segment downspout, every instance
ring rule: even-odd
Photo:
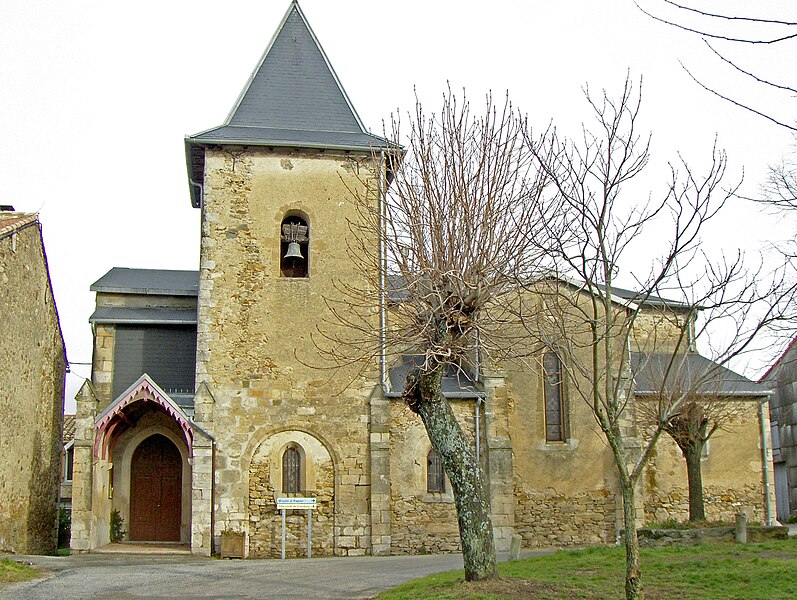
[[[764,481],[765,502],[766,520],[767,526],[772,526],[773,522],[771,500],[770,495],[769,466],[767,436],[767,421],[764,406],[769,401],[767,396],[759,404],[759,415],[761,427],[762,470]]]
[[[474,410],[475,428],[475,446],[476,462],[478,466],[480,463],[480,408],[483,401],[482,397],[477,397]],[[475,376],[474,378],[477,383],[480,381],[480,359],[479,346],[480,342],[478,328],[476,331],[476,342],[474,354],[474,366]]]
[[[476,463],[479,464],[480,462],[480,407],[483,401],[482,397],[477,397],[475,407],[475,445]]]
[[[387,375],[386,358],[386,266],[385,247],[386,207],[383,196],[385,192],[385,183],[384,179],[386,170],[385,151],[380,149],[380,157],[378,185],[378,208],[380,217],[379,240],[379,266],[380,270],[379,281],[380,347],[380,383],[385,394],[389,391],[389,384]]]
[[[189,184],[193,187],[197,188],[199,193],[199,203],[200,209],[204,204],[204,194],[203,185],[194,181],[193,179],[189,179]]]

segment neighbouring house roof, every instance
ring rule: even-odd
[[[199,284],[199,271],[144,269],[137,269],[114,267],[90,286],[90,291],[113,293],[182,296],[197,296]]]
[[[387,140],[366,131],[333,68],[299,6],[295,0],[291,4],[262,57],[223,124],[186,138],[186,158],[190,182],[200,183],[203,179],[205,147],[209,145],[246,145],[362,151],[393,146]],[[190,185],[193,206],[198,207],[201,201],[199,188]]]
[[[102,306],[97,308],[89,319],[89,323],[103,323],[149,325],[165,324],[170,325],[195,325],[197,321],[197,308],[139,307],[128,307]]]
[[[678,354],[674,360],[671,353],[632,353],[631,367],[635,383],[635,394],[641,396],[657,395],[661,389],[672,389],[680,391],[690,391],[697,395],[706,396],[765,397],[773,393],[768,386],[757,383],[714,362],[696,353]],[[667,386],[662,385],[666,374]]]
[[[33,225],[38,222],[38,215],[34,213],[0,211],[0,238],[5,237],[27,226]]]
[[[76,426],[76,414],[63,414],[63,424],[62,441],[64,445],[74,440],[75,436]]]
[[[485,393],[471,377],[470,375],[452,365],[446,365],[446,370],[442,379],[441,386],[443,396],[450,399],[465,399],[485,397]],[[401,397],[404,392],[407,375],[411,369],[420,366],[423,361],[423,357],[417,356],[404,356],[399,363],[389,369],[390,390],[386,393],[387,397],[394,398]]]
[[[778,375],[777,367],[791,363],[795,361],[792,351],[797,345],[797,336],[795,336],[775,361],[759,379],[759,382],[764,382],[777,383]]]

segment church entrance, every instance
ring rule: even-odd
[[[181,510],[182,498],[182,462],[180,453],[176,446],[164,436],[156,434],[146,439],[136,448],[131,461],[131,476],[129,534],[131,541],[180,541]]]

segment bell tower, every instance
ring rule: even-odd
[[[219,543],[219,531],[233,529],[246,533],[251,555],[273,556],[274,499],[283,492],[283,465],[294,465],[290,492],[318,498],[312,530],[323,554],[343,554],[369,547],[368,525],[361,520],[369,511],[368,499],[356,485],[368,479],[363,457],[369,442],[368,419],[369,397],[379,382],[375,366],[358,375],[313,369],[315,350],[312,337],[327,313],[325,300],[340,293],[334,282],[356,277],[346,245],[350,222],[358,217],[351,201],[352,190],[374,189],[382,165],[375,158],[388,142],[366,131],[297,2],[293,1],[262,57],[223,124],[185,139],[192,205],[202,210],[198,313],[195,421],[215,438],[212,448],[195,448],[192,518],[194,548]],[[343,463],[352,465],[348,477],[337,476]]]

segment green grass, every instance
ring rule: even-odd
[[[3,558],[0,562],[0,585],[25,581],[43,576],[41,570],[24,563],[21,563],[9,558]]]
[[[720,598],[737,600],[758,599],[794,599],[797,588],[797,539],[745,545],[723,544],[647,549],[642,549],[642,576],[647,598],[654,600],[674,599],[713,600]],[[499,565],[500,581],[481,584],[465,584],[462,571],[449,572],[410,582],[379,595],[378,600],[456,599],[495,600],[530,597],[540,600],[586,598],[599,600],[621,598],[624,594],[624,549],[612,547],[597,547],[582,550],[564,551]]]

